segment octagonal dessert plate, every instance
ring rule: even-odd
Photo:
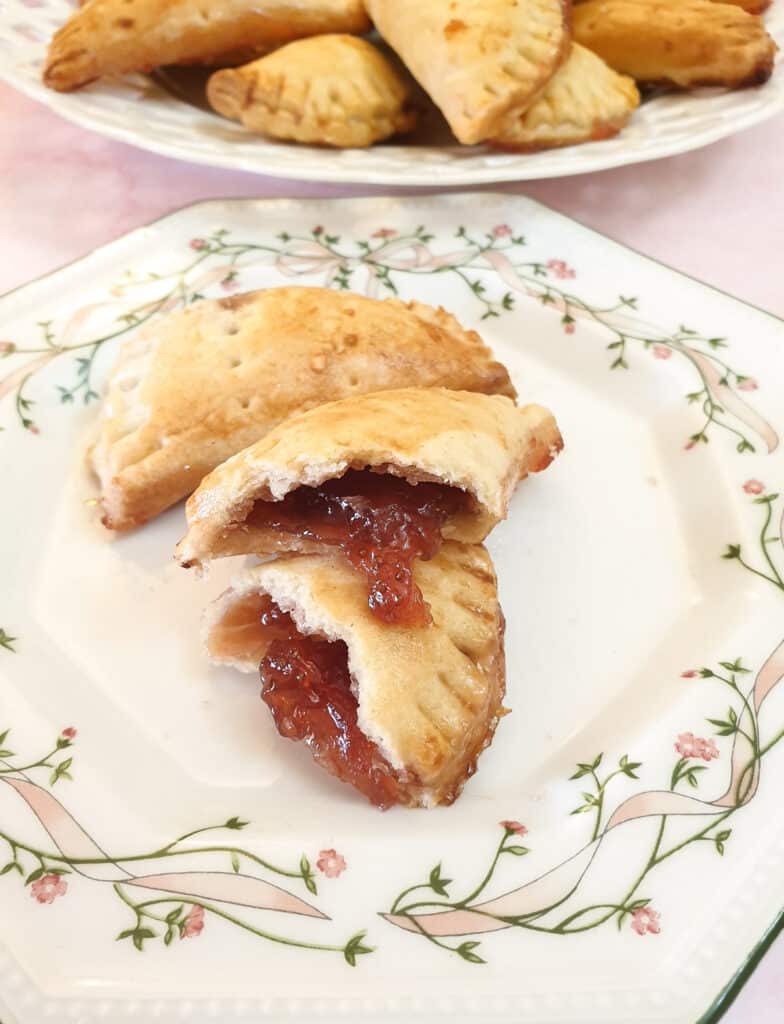
[[[0,1018],[6,1024],[62,1019],[381,1020],[649,1021],[676,1024],[711,1018],[739,987],[784,901],[784,832],[779,799],[784,761],[784,553],[782,535],[784,328],[778,319],[674,272],[524,198],[485,195],[317,202],[217,201],[186,208],[0,299],[0,447],[3,475],[0,630]],[[252,680],[206,665],[199,643],[200,612],[237,566],[223,563],[201,582],[174,565],[171,549],[184,530],[181,506],[133,534],[113,539],[100,525],[85,456],[105,375],[122,341],[166,311],[208,296],[295,282],[442,304],[483,335],[510,369],[521,395],[555,409],[567,447],[549,472],[526,483],[490,541],[508,625],[508,715],[459,802],[447,809],[378,811],[315,767],[304,749],[279,739]]]
[[[49,39],[72,13],[77,0],[4,0],[0,5],[0,77],[68,120],[118,140],[168,156],[199,163],[301,180],[387,184],[398,186],[443,186],[528,180],[586,173],[678,154],[708,145],[767,119],[784,110],[784,74],[778,60],[771,80],[762,87],[730,91],[716,88],[661,94],[646,100],[619,135],[603,141],[528,154],[502,153],[486,146],[458,146],[446,127],[428,116],[415,136],[366,149],[340,150],[284,143],[256,136],[242,126],[219,117],[207,105],[201,80],[195,87],[187,71],[164,72],[153,77],[139,74],[104,79],[68,95],[44,87],[41,75]],[[784,49],[784,1],[776,0],[764,16],[768,32]]]

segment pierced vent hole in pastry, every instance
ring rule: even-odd
[[[411,483],[383,471],[349,470],[340,478],[327,481],[317,487],[300,486],[278,502],[257,501],[246,520],[247,526],[269,529],[312,539],[341,549],[351,564],[363,574],[368,584],[368,604],[373,614],[385,623],[398,625],[427,626],[431,620],[430,612],[413,577],[412,567],[415,559],[429,560],[438,552],[442,540],[441,529],[448,518],[468,511],[474,499],[458,488],[430,482]]]
[[[281,610],[269,596],[250,592],[231,609],[211,636],[210,644],[213,654],[230,657],[237,652],[253,652],[260,660],[261,696],[271,713],[280,736],[293,740],[305,742],[317,763],[339,779],[354,786],[372,803],[381,808],[408,802],[403,788],[414,780],[412,773],[396,771],[377,747],[359,728],[357,721],[358,704],[353,692],[346,643],[301,634],[289,613]]]

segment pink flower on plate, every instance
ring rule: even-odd
[[[181,928],[181,939],[199,936],[203,930],[205,913],[203,907],[194,904],[185,919]]]
[[[693,440],[691,440],[684,445],[684,449],[688,451],[694,449],[696,446],[697,442]]]
[[[13,342],[9,341],[0,341],[0,356],[5,356],[10,354],[16,350],[16,346]]]
[[[60,875],[54,874],[46,874],[31,884],[31,895],[40,904],[52,904],[56,898],[66,894],[68,887],[67,883]]]
[[[685,671],[681,673],[681,678],[695,678],[700,675],[699,671],[694,669],[690,669]]]
[[[207,241],[202,238],[193,238],[189,244],[191,249],[198,251],[204,249],[207,245]]]
[[[571,335],[575,333],[575,324],[572,320],[572,322],[568,322],[563,325],[564,332]]]
[[[709,762],[714,759],[718,759],[720,755],[719,749],[713,739],[698,739],[696,740],[698,751],[698,756],[704,761]]]
[[[699,749],[699,745],[701,741],[690,732],[686,732],[678,735],[677,739],[674,745],[674,749],[684,758],[694,758],[700,756]]]
[[[496,238],[508,237],[512,235],[512,228],[506,224],[498,224],[492,230],[492,235]]]
[[[502,820],[500,825],[511,832],[521,836],[528,835],[528,828],[518,821],[514,820]]]
[[[40,430],[36,424],[31,424],[27,428],[29,432],[35,435],[40,435]]]
[[[323,233],[324,229],[322,225],[318,225],[312,229],[312,234],[315,236],[319,236]]]
[[[743,489],[747,494],[754,495],[759,495],[763,493],[765,489],[765,485],[760,481],[756,479],[751,479],[744,482]]]
[[[631,916],[631,928],[639,935],[644,935],[647,933],[656,935],[660,933],[660,914],[654,910],[648,907],[642,907],[634,911]]]
[[[755,378],[747,377],[737,383],[737,389],[748,392],[757,390],[759,385]]]
[[[559,279],[573,279],[576,275],[574,270],[563,260],[551,259],[546,264],[547,268]]]
[[[62,736],[66,738],[71,740],[75,738],[77,734],[77,729],[73,727],[67,727],[62,730]]]
[[[237,290],[239,287],[239,282],[236,275],[229,274],[220,281],[220,285],[223,290],[229,292]]]
[[[663,360],[671,358],[672,354],[672,349],[665,345],[659,344],[653,345],[651,350],[655,358]]]
[[[316,866],[327,878],[336,878],[340,876],[347,866],[345,859],[333,849],[327,849],[319,851],[319,856],[316,862]]]
[[[393,237],[398,233],[395,229],[387,228],[381,228],[372,233],[371,237],[376,238],[385,239]]]

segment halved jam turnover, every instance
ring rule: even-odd
[[[261,695],[283,737],[304,742],[319,765],[344,782],[350,783],[377,807],[451,804],[475,770],[478,755],[491,741],[500,716],[505,685],[502,618],[493,566],[483,546],[447,542],[430,561],[415,564],[414,581],[431,611],[431,622],[424,628],[388,625],[370,613],[362,578],[340,555],[289,555],[247,571],[207,610],[206,643],[211,660],[261,674]]]
[[[326,405],[292,419],[208,476],[188,504],[189,531],[177,550],[184,565],[239,553],[268,554],[287,551],[325,553],[338,549],[363,578],[368,606],[375,616],[386,623],[424,627],[431,621],[427,603],[415,582],[415,562],[433,558],[445,538],[478,543],[507,512],[510,497],[520,479],[547,466],[563,443],[552,415],[540,406],[516,407],[510,399],[435,389],[408,389],[358,397]]]

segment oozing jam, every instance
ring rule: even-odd
[[[398,775],[374,743],[362,733],[357,724],[357,702],[351,690],[347,648],[343,642],[330,642],[301,634],[292,619],[267,597],[262,599],[260,622],[273,637],[260,668],[262,698],[270,709],[279,733],[288,739],[304,741],[320,764],[338,778],[353,785],[378,807],[387,808],[402,801],[403,796]]]
[[[268,527],[340,547],[353,565],[362,572],[368,582],[370,610],[382,621],[393,624],[424,626],[430,622],[429,608],[413,578],[412,566],[415,559],[428,560],[436,554],[441,544],[441,529],[448,517],[466,510],[470,499],[459,489],[432,483],[410,484],[398,477],[366,471],[350,470],[342,477],[317,487],[299,487],[280,502],[258,502],[248,520],[249,524]]]

